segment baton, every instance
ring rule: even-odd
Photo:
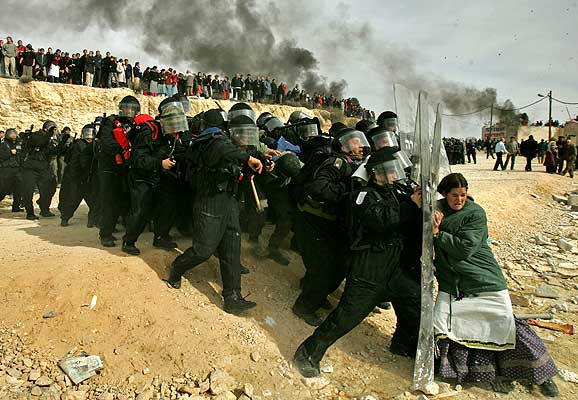
[[[263,210],[261,203],[254,181],[254,175],[251,175],[250,178],[250,182],[253,194],[254,199],[256,204],[257,211],[262,212]]]

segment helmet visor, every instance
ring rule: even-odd
[[[404,151],[399,151],[394,154],[394,155],[396,159],[400,162],[403,169],[409,168],[409,167],[413,166],[413,164],[410,159],[409,155]]]
[[[228,116],[228,120],[231,120],[230,121],[239,116],[246,116],[252,119],[253,122],[257,121],[256,120],[256,112],[250,109],[237,109],[239,110],[235,110],[229,111]]]
[[[274,117],[275,118],[270,118],[264,125],[264,130],[267,132],[271,132],[276,129],[284,126],[284,124],[279,119]]]
[[[339,141],[343,151],[348,154],[358,157],[362,157],[367,153],[370,148],[369,142],[363,133],[358,131],[354,131],[346,134],[339,138]]]
[[[119,116],[122,117],[126,117],[133,118],[139,114],[140,110],[140,105],[135,103],[123,103],[119,104]]]
[[[389,131],[396,132],[398,128],[398,122],[397,118],[386,118],[381,122],[381,126]]]
[[[84,139],[93,139],[96,134],[96,131],[94,127],[86,127],[82,129],[81,134],[81,138]]]
[[[259,131],[258,127],[250,125],[246,125],[242,126],[230,127],[230,137],[232,142],[240,146],[257,146],[259,142]]]
[[[320,135],[319,134],[318,126],[315,124],[307,124],[305,125],[300,125],[297,130],[298,134],[301,139],[306,140],[312,137]]]
[[[188,122],[185,114],[175,114],[163,117],[161,115],[160,122],[161,127],[164,134],[175,134],[179,132],[183,132],[188,131],[189,127],[188,126]]]
[[[380,185],[389,184],[393,184],[394,182],[402,180],[406,178],[405,172],[401,164],[398,160],[393,160],[380,163],[374,166],[370,170],[375,178],[376,183]]]
[[[394,133],[390,131],[388,131],[376,135],[372,137],[372,139],[374,146],[374,150],[378,150],[385,147],[400,147],[396,137]]]

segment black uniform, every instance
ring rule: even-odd
[[[113,135],[115,121],[121,121],[120,117],[114,115],[107,118],[104,122],[99,131],[99,135],[100,147],[98,155],[98,171],[100,206],[101,213],[100,228],[100,235],[101,239],[111,239],[115,227],[119,216],[125,216],[128,211],[129,201],[128,187],[126,181],[128,170],[128,162],[127,153],[115,139]],[[125,123],[124,126],[128,127],[129,125]]]
[[[12,210],[14,212],[21,211],[20,207],[22,179],[21,168],[21,144],[18,140],[13,141],[6,138],[0,145],[0,201],[2,201],[6,195],[12,195],[13,199]],[[16,154],[12,154],[12,151],[16,151]]]
[[[25,135],[22,146],[23,150],[22,189],[23,201],[28,217],[34,217],[33,194],[37,185],[40,195],[38,202],[42,216],[53,216],[50,212],[50,206],[52,198],[56,191],[56,177],[53,170],[50,165],[50,161],[51,157],[57,156],[60,150],[58,144],[51,139],[52,133],[40,131]]]
[[[305,275],[302,281],[302,292],[296,301],[294,311],[298,314],[311,314],[316,312],[325,301],[327,296],[337,289],[346,276],[345,253],[347,240],[342,203],[344,196],[349,191],[353,167],[343,154],[334,153],[318,166],[312,161],[306,164],[295,182],[299,192],[297,198],[299,211],[295,213],[295,231],[298,247],[306,269]]]
[[[391,189],[378,187],[370,183],[368,187],[355,192],[351,198],[352,225],[351,229],[354,236],[347,259],[349,269],[344,292],[337,307],[315,331],[311,336],[304,341],[297,351],[295,359],[299,366],[314,366],[318,370],[319,362],[329,347],[355,327],[385,298],[392,302],[398,318],[397,327],[392,339],[392,348],[396,348],[396,352],[411,355],[415,353],[419,331],[420,311],[420,285],[410,275],[402,263],[402,255],[404,243],[404,231],[419,224],[421,213],[418,207],[409,200],[399,200]]]
[[[232,143],[219,128],[209,128],[194,140],[187,158],[193,170],[189,175],[193,177],[193,190],[195,198],[193,205],[193,245],[174,260],[168,281],[174,287],[179,287],[181,278],[184,273],[202,263],[217,252],[219,256],[224,299],[226,308],[228,298],[240,299],[241,283],[240,251],[241,245],[238,204],[236,194],[241,168],[249,158],[248,153]]]
[[[65,158],[66,165],[64,170],[62,183],[59,195],[59,203],[58,208],[61,214],[61,218],[64,224],[72,217],[82,201],[84,199],[89,208],[88,219],[88,226],[94,226],[98,224],[100,219],[100,205],[98,199],[98,177],[96,176],[97,166],[97,162],[96,158],[98,153],[97,141],[88,142],[82,138],[73,142],[70,147],[69,152]]]

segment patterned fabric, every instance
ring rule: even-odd
[[[460,382],[484,382],[493,381],[498,378],[508,381],[521,381],[540,385],[557,374],[557,369],[543,342],[530,327],[526,322],[516,319],[516,348],[510,350],[498,351],[471,349],[448,339],[440,339],[437,343],[440,355],[439,360],[438,375],[443,378],[453,378]]]

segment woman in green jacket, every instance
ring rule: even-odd
[[[434,215],[434,239],[436,276],[440,287],[434,311],[434,326],[439,354],[438,375],[444,378],[453,378],[459,381],[490,382],[496,391],[507,392],[513,390],[512,381],[523,381],[539,385],[543,394],[549,397],[557,397],[560,393],[551,378],[557,374],[557,370],[542,341],[525,322],[515,319],[505,280],[500,267],[487,243],[488,231],[485,211],[467,195],[468,183],[460,173],[453,173],[443,178],[438,187],[438,192],[443,196]]]

